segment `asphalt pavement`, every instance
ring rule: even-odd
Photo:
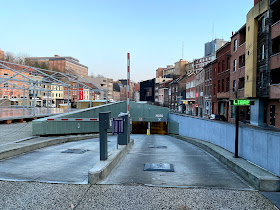
[[[191,144],[166,135],[133,135],[130,137],[135,139],[135,143],[133,147],[123,160],[123,161],[118,164],[112,172],[101,184],[142,184],[154,186],[185,187],[212,187],[238,189],[253,189],[252,187],[218,161],[218,160],[201,149]],[[143,170],[146,163],[162,163],[173,164],[174,168],[174,172],[150,171],[145,171]],[[155,147],[162,147],[162,146],[167,148],[152,148]]]

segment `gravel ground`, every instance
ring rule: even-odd
[[[50,184],[30,182],[6,182],[2,181],[0,184],[0,203],[1,209],[107,209],[129,209],[133,210],[140,209],[176,209],[180,210],[197,209],[263,209],[275,209],[273,205],[257,191],[243,191],[220,189],[195,189],[167,188],[153,187],[134,185],[78,185],[56,184]]]
[[[33,136],[32,135],[32,122],[26,122],[24,123],[20,123],[4,124],[0,124],[0,144],[5,144],[11,142],[29,137]]]

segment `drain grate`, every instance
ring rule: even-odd
[[[169,172],[174,172],[174,168],[173,164],[163,163],[146,163],[144,169],[144,171],[154,171]]]
[[[160,146],[154,145],[150,145],[149,148],[157,148],[166,149],[168,147],[166,146]]]
[[[68,149],[64,151],[61,152],[64,153],[69,153],[78,154],[82,154],[90,150],[75,149]]]

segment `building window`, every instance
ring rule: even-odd
[[[262,17],[261,21],[262,27],[262,32],[265,32],[265,24],[266,26],[265,21],[265,17]]]
[[[218,92],[220,92],[220,80],[218,80]]]
[[[230,58],[228,56],[227,61],[227,69],[230,69]]]
[[[238,87],[238,89],[243,89],[244,88],[245,78],[243,77],[241,78],[239,78]]]
[[[214,87],[213,94],[216,95],[216,84],[214,84]]]
[[[222,79],[222,92],[224,92],[224,79]]]
[[[237,91],[236,90],[236,82],[237,81],[233,80],[233,92]]]
[[[226,86],[226,92],[229,92],[230,80],[229,76],[227,79]]]
[[[237,60],[235,58],[233,65],[234,63],[233,70],[235,72],[236,72],[237,64]]]
[[[234,47],[233,51],[236,52],[237,50],[237,39],[235,39],[234,42]]]
[[[262,60],[265,59],[265,45],[262,45],[262,51],[261,58]]]
[[[225,71],[225,61],[223,59],[222,64],[222,71]]]
[[[220,73],[220,61],[218,64],[218,73]]]
[[[217,75],[216,67],[214,70],[214,80],[216,77],[216,73]]]
[[[237,106],[231,106],[232,110],[231,108],[231,118],[235,119],[236,107]]]

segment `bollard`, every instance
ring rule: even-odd
[[[108,152],[107,137],[107,128],[108,130],[111,126],[110,124],[111,116],[111,112],[100,112],[99,115],[99,129],[100,147],[100,160],[105,161],[103,160],[107,160],[108,156]]]
[[[124,118],[124,133],[122,134],[118,134],[118,144],[121,145],[127,145],[130,141],[130,121],[128,113],[122,113],[117,116],[120,118]]]

